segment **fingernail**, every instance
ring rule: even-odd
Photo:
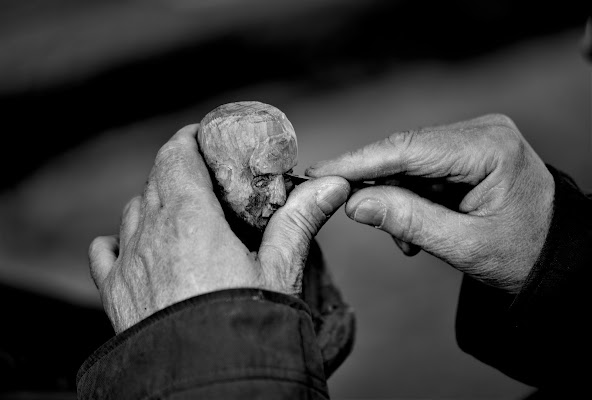
[[[318,162],[308,167],[305,171],[305,175],[315,177],[316,170],[317,170],[322,167],[323,163],[324,164],[326,163],[323,161],[319,162]]]
[[[357,206],[355,210],[353,215],[353,219],[358,222],[374,226],[375,227],[380,228],[384,222],[386,215],[387,210],[385,205],[381,202],[377,200],[373,199],[365,199]]]
[[[310,176],[314,177],[315,169],[315,167],[313,166],[306,168],[305,173],[304,171],[305,176]]]
[[[324,186],[318,190],[316,196],[316,201],[318,206],[326,216],[332,213],[344,203],[347,199],[348,195],[348,191],[341,185],[330,184]]]

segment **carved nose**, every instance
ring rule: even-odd
[[[284,179],[283,175],[275,176],[269,186],[269,191],[270,195],[269,199],[269,203],[273,205],[280,207],[284,205],[286,201],[286,191],[285,186]]]

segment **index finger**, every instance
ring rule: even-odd
[[[354,151],[346,153],[332,160],[322,161],[311,166],[306,170],[306,174],[313,177],[334,175],[341,176],[351,181],[367,180],[390,176],[401,173],[432,178],[457,176],[459,181],[478,182],[485,172],[482,168],[493,148],[491,139],[481,140],[501,125],[496,116],[486,116],[453,124],[426,128],[414,131],[397,132],[382,140],[372,143]]]
[[[368,180],[393,175],[404,170],[405,160],[405,153],[403,150],[408,147],[408,137],[406,132],[399,134],[394,134],[382,140],[367,145],[359,149],[341,155],[333,159],[319,162],[310,166],[305,172],[307,176],[317,177],[334,175],[343,177],[351,181]]]
[[[211,179],[205,163],[199,152],[196,137],[199,127],[198,123],[184,127],[180,130],[166,143],[161,147],[156,157],[155,162],[148,181],[148,191],[156,191],[161,202],[161,204],[188,194],[197,193],[204,195],[217,203],[213,190]]]

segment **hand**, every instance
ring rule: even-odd
[[[349,185],[343,178],[331,177],[303,184],[293,191],[284,206],[276,212],[269,222],[258,253],[250,253],[240,240],[234,235],[224,217],[222,209],[212,190],[212,184],[206,166],[198,151],[196,139],[197,124],[184,128],[172,137],[159,151],[142,196],[134,197],[124,209],[119,236],[98,237],[92,243],[89,250],[91,276],[99,290],[104,308],[117,334],[157,311],[182,300],[205,293],[229,288],[248,287],[266,289],[297,296],[300,291],[302,271],[311,240],[333,212],[343,204],[349,194]]]
[[[461,200],[456,211],[428,200],[403,187],[381,186],[360,190],[348,200],[345,211],[348,216],[358,222],[374,226],[389,233],[398,240],[415,245],[440,258],[459,270],[485,283],[512,293],[518,292],[539,255],[550,225],[554,192],[554,180],[542,161],[522,136],[512,121],[503,115],[488,115],[472,120],[414,131],[395,133],[385,139],[329,161],[320,162],[310,167],[305,173],[313,177],[332,175],[342,176],[350,181],[368,180],[401,174],[426,178],[442,178],[451,183],[470,185],[471,189]]]

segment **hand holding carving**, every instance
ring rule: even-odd
[[[197,148],[196,137],[197,125],[183,128],[161,148],[157,155],[143,194],[132,199],[124,210],[119,235],[99,237],[92,242],[89,252],[91,274],[99,290],[104,308],[117,334],[157,311],[188,298],[218,290],[247,287],[265,289],[297,296],[300,292],[303,269],[311,240],[331,214],[344,203],[349,192],[347,181],[337,177],[322,178],[299,186],[292,194],[282,209],[273,216],[262,238],[258,252],[251,252],[231,229],[213,191],[209,174]]]

